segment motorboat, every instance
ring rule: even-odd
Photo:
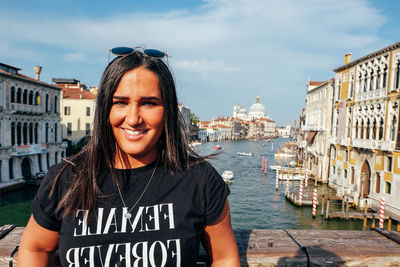
[[[226,170],[221,174],[223,175],[221,175],[223,179],[225,182],[225,183],[229,184],[233,182],[234,175],[233,172],[234,171]]]
[[[237,152],[238,155],[243,156],[253,156],[255,155],[251,152],[247,153],[245,152]]]
[[[222,145],[220,144],[216,144],[218,145],[214,146],[214,149],[217,150],[221,150],[222,149]]]

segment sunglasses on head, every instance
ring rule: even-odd
[[[140,52],[144,54],[144,55],[152,58],[161,59],[168,56],[166,53],[156,49],[146,49],[142,47],[133,47],[135,48],[129,47],[117,47],[110,49],[109,52],[116,56],[123,56],[128,55],[134,52]]]

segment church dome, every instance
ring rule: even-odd
[[[266,110],[263,104],[260,103],[260,97],[258,96],[257,95],[255,103],[249,108],[249,112],[248,115],[249,119],[254,119],[265,118],[266,116]]]

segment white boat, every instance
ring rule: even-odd
[[[233,178],[234,176],[233,171],[227,170],[226,170],[221,174],[223,175],[221,175],[223,179],[225,182],[226,183],[231,183],[233,182]]]
[[[214,146],[214,149],[217,150],[221,150],[222,149],[222,145],[220,144],[218,144]]]
[[[247,153],[245,152],[237,152],[238,155],[243,156],[253,156],[255,155],[251,152]]]
[[[194,141],[189,144],[193,147],[194,147],[198,146],[202,144],[203,143],[198,141]]]

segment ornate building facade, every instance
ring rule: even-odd
[[[325,183],[328,183],[329,171],[329,160],[330,156],[329,152],[332,117],[332,109],[333,93],[334,79],[322,82],[308,81],[307,83],[306,106],[304,112],[304,120],[301,124],[301,127],[303,139],[299,144],[302,152],[303,165],[309,170],[311,170],[312,175]]]
[[[60,121],[60,88],[54,86],[46,83],[39,80],[41,67],[34,67],[37,75],[36,79],[20,74],[18,68],[0,63],[0,141],[1,145],[0,150],[0,184],[11,184],[42,175],[47,171],[50,166],[60,161],[60,157],[64,157],[66,145],[62,144]]]
[[[329,184],[340,189],[339,194],[349,195],[361,206],[377,208],[382,197],[385,199],[385,212],[400,214],[400,152],[399,119],[400,79],[399,67],[400,63],[400,42],[370,54],[354,61],[350,61],[351,54],[345,55],[345,64],[335,69],[336,74],[335,83],[331,148],[330,173]]]

